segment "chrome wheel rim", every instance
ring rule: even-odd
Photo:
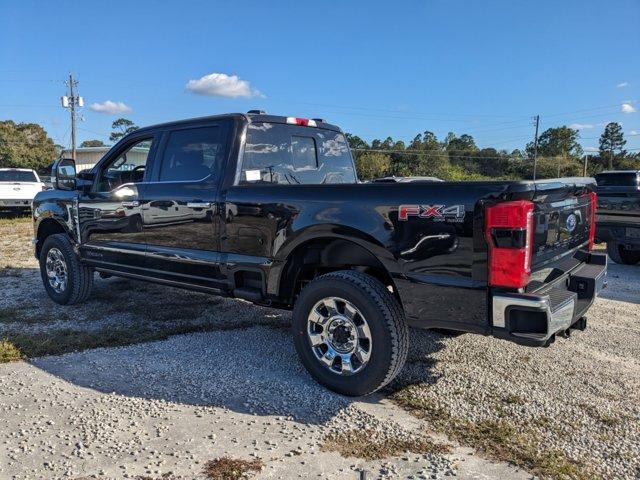
[[[61,293],[66,290],[68,279],[67,267],[65,259],[61,251],[57,248],[53,248],[48,251],[45,264],[46,272],[49,284],[56,293]]]
[[[307,334],[310,346],[315,356],[324,367],[335,374],[345,376],[355,374],[365,368],[369,361],[372,349],[372,336],[368,323],[360,311],[350,302],[338,297],[326,297],[315,304],[308,317],[307,326]]]

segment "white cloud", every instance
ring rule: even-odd
[[[201,95],[226,97],[230,98],[243,97],[249,98],[254,97],[265,97],[262,93],[255,89],[253,89],[248,81],[242,80],[237,75],[229,75],[222,73],[212,73],[197,79],[193,79],[188,81],[185,87],[190,92]]]
[[[590,124],[586,124],[574,123],[568,126],[570,128],[578,130],[586,129],[590,129],[594,128],[594,125]]]
[[[624,113],[632,113],[636,112],[636,108],[629,103],[623,103],[621,106],[621,111]]]
[[[597,152],[600,150],[596,147],[586,147],[584,150],[587,152]]]
[[[628,86],[629,84],[629,83],[625,81],[626,82],[622,82],[616,85],[617,88],[623,88]]]
[[[639,132],[635,130],[631,130],[629,133],[629,135],[631,135],[635,136],[640,134],[640,132]]]
[[[116,102],[109,100],[101,103],[92,103],[89,108],[94,111],[102,113],[112,114],[125,113],[131,112],[132,108],[122,102]]]

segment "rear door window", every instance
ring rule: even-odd
[[[239,183],[244,184],[266,183],[287,184],[321,184],[356,183],[356,176],[347,142],[343,134],[331,130],[293,125],[258,122],[249,124],[247,134]]]

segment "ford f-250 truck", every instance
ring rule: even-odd
[[[608,255],[615,263],[632,265],[640,263],[640,171],[632,170],[628,171],[608,171],[596,175],[598,199],[598,205],[596,218],[597,226],[597,242],[606,242]]]
[[[299,358],[313,377],[329,388],[346,395],[366,395],[389,383],[403,366],[408,350],[408,327],[436,328],[490,335],[529,346],[546,346],[573,328],[586,328],[585,313],[606,281],[606,255],[592,252],[595,230],[595,182],[585,177],[545,181],[423,182],[358,183],[349,147],[340,129],[319,119],[274,116],[252,111],[183,121],[142,128],[124,137],[90,171],[75,173],[73,160],[61,160],[54,168],[56,190],[39,193],[34,201],[35,250],[47,294],[59,304],[73,304],[88,298],[95,272],[230,296],[273,307],[293,309],[292,330]]]

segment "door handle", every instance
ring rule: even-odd
[[[132,201],[124,201],[120,204],[124,207],[138,207],[140,204],[140,202],[136,200]]]
[[[210,208],[212,204],[211,202],[187,202],[187,207],[190,208]]]

